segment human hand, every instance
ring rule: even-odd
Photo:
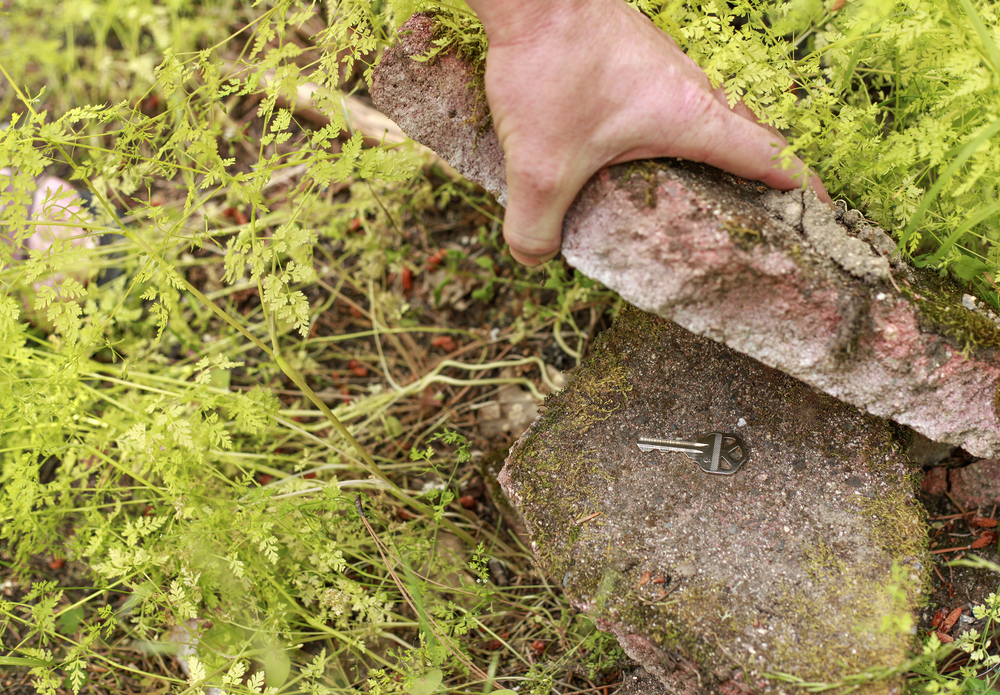
[[[530,266],[544,262],[559,253],[563,216],[582,186],[599,169],[610,164],[655,157],[677,157],[702,162],[783,191],[800,187],[805,165],[796,158],[786,170],[775,157],[787,143],[778,132],[761,125],[742,102],[731,110],[721,89],[713,89],[704,73],[673,41],[647,18],[619,0],[468,0],[482,21],[489,37],[485,86],[494,125],[505,153],[508,200],[503,234],[515,259]],[[810,184],[823,201],[831,200],[815,173],[807,172]]]

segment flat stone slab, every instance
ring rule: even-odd
[[[864,682],[860,694],[901,693],[899,680],[867,682],[875,671],[902,663],[915,639],[912,616],[928,569],[923,511],[914,498],[920,469],[905,457],[905,430],[817,391],[799,381],[663,319],[626,306],[613,327],[598,337],[590,356],[561,391],[547,399],[538,418],[514,446],[499,479],[522,515],[538,562],[577,607],[618,638],[626,652],[672,691],[696,694],[797,692],[774,676],[781,673],[810,682]],[[640,452],[635,439],[642,436],[687,440],[711,431],[738,433],[750,450],[747,462],[732,475],[709,475],[683,453]]]
[[[880,230],[845,208],[834,211],[803,191],[780,193],[710,168],[675,159],[617,165],[600,171],[584,187],[567,214],[563,232],[563,254],[572,266],[616,291],[634,305],[674,321],[872,413],[908,425],[934,441],[950,442],[980,457],[1000,457],[1000,421],[997,410],[1000,375],[1000,332],[997,317],[950,284],[893,261],[894,243]],[[432,61],[413,60],[428,51],[435,27],[431,18],[417,14],[403,27],[398,45],[386,52],[376,71],[372,95],[376,105],[414,139],[434,150],[464,175],[494,193],[503,204],[506,193],[503,152],[483,111],[483,97],[470,88],[471,68],[456,56],[444,54]]]

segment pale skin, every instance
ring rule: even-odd
[[[620,0],[466,0],[482,21],[489,39],[485,85],[494,125],[505,153],[508,197],[503,233],[514,259],[531,266],[553,258],[560,249],[563,216],[580,189],[593,174],[606,165],[654,157],[677,157],[702,162],[783,191],[801,187],[803,174],[821,200],[831,201],[820,180],[797,158],[784,168],[776,156],[787,143],[779,133],[760,124],[746,106],[729,107],[722,89],[713,89],[706,76],[669,36],[655,27],[650,20]]]

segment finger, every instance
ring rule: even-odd
[[[508,203],[505,214],[503,233],[512,255],[518,261],[529,266],[541,264],[557,255],[561,244],[562,226],[564,215],[579,190],[592,172],[581,171],[570,163],[558,163],[556,157],[539,156],[538,160],[523,164],[514,156],[508,159],[506,172],[508,191]]]
[[[698,144],[691,147],[691,151],[681,156],[701,161],[744,178],[760,181],[773,188],[781,190],[790,190],[802,187],[804,176],[820,199],[827,203],[832,202],[820,179],[797,156],[785,161],[778,156],[787,143],[781,135],[773,133],[756,122],[722,106],[720,120],[706,119],[707,123],[716,123],[691,134],[685,141]]]

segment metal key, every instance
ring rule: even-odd
[[[637,438],[637,445],[642,452],[659,451],[684,453],[695,461],[707,473],[729,475],[736,472],[749,457],[749,449],[739,436],[729,433],[712,432],[701,436],[694,442],[690,442],[644,437]]]

